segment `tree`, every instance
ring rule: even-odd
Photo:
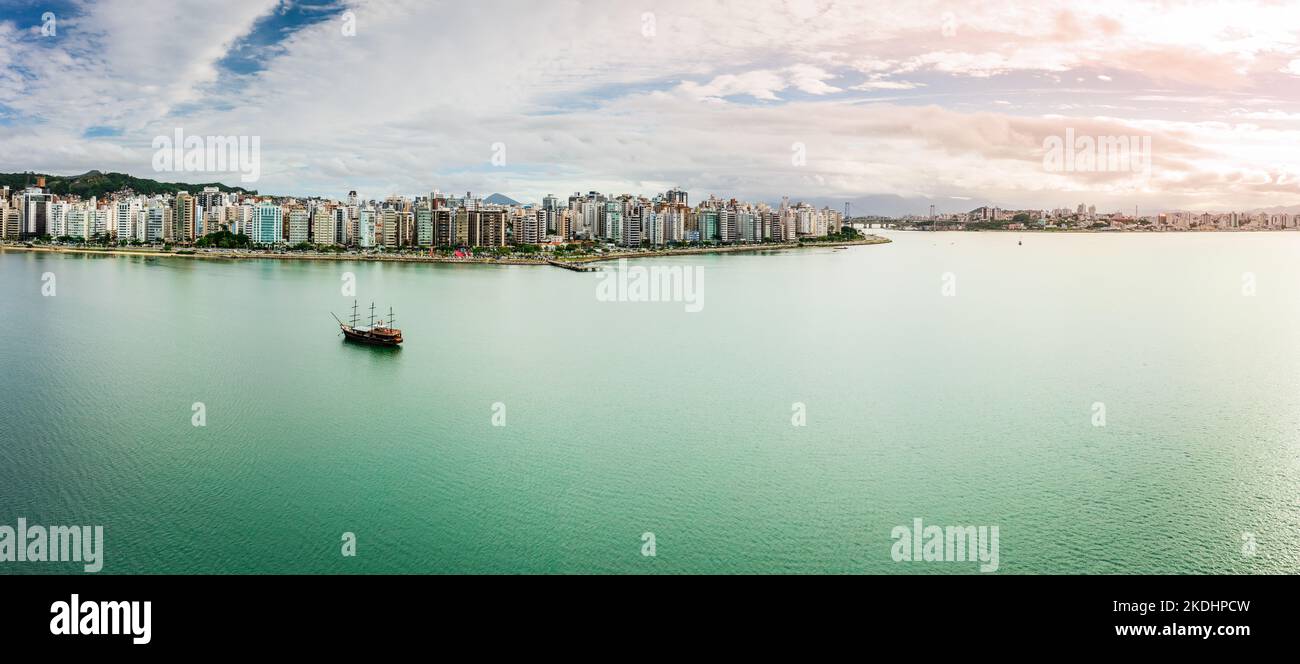
[[[248,235],[232,233],[226,230],[222,230],[213,233],[207,234],[200,238],[195,243],[195,247],[228,248],[247,248],[253,246]]]

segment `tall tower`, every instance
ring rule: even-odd
[[[20,196],[21,231],[20,235],[21,239],[27,239],[45,236],[49,233],[49,216],[52,197],[45,188],[45,176],[38,176],[34,187],[28,186]]]

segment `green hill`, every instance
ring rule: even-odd
[[[256,190],[247,190],[240,187],[232,187],[219,183],[188,183],[160,182],[152,179],[138,178],[122,173],[103,173],[94,169],[84,174],[72,176],[63,176],[32,173],[0,173],[0,186],[9,186],[13,192],[35,183],[35,178],[39,175],[44,175],[48,190],[54,194],[76,194],[84,198],[92,196],[100,197],[125,189],[129,189],[139,194],[149,195],[171,193],[184,190],[193,193],[200,192],[205,187],[214,186],[225,192],[240,192],[256,194]]]

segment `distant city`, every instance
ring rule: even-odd
[[[777,206],[711,197],[692,205],[685,190],[672,189],[649,198],[632,194],[574,193],[564,198],[549,194],[538,204],[523,204],[496,193],[485,198],[467,192],[462,196],[436,191],[416,197],[391,196],[381,200],[361,200],[354,191],[344,200],[270,196],[203,186],[202,191],[142,195],[126,189],[102,197],[52,194],[40,176],[33,184],[17,191],[0,187],[0,238],[9,241],[44,241],[126,245],[163,244],[233,247],[357,248],[367,250],[442,249],[547,245],[592,242],[627,248],[654,248],[685,245],[785,242],[838,236],[847,224],[914,229],[1154,231],[1179,230],[1296,230],[1300,215],[1286,213],[1220,212],[1101,213],[1089,205],[1048,210],[981,207],[965,212],[891,217],[848,217],[848,206],[842,211],[783,198]]]
[[[1076,208],[1036,209],[1005,209],[997,207],[982,206],[966,212],[937,214],[932,206],[929,215],[910,215],[896,218],[869,217],[904,227],[930,227],[958,229],[1052,230],[1056,229],[1129,231],[1138,230],[1284,230],[1300,228],[1300,214],[1253,211],[1217,212],[1195,211],[1166,211],[1142,215],[1135,209],[1131,214],[1121,211],[1099,212],[1095,206],[1079,203]]]
[[[592,241],[633,248],[699,243],[789,242],[802,237],[825,237],[841,232],[844,216],[838,211],[783,199],[779,207],[712,198],[692,206],[685,191],[674,189],[650,198],[629,194],[575,193],[564,199],[547,195],[540,204],[521,204],[498,193],[484,198],[470,193],[460,196],[436,191],[417,197],[391,196],[381,200],[362,200],[352,191],[345,200],[265,196],[206,187],[201,191],[147,196],[124,190],[101,198],[51,194],[42,177],[33,186],[11,193],[8,187],[0,188],[0,214],[3,218],[3,239],[106,242],[120,245],[157,243],[194,244],[213,234],[228,233],[243,237],[253,246],[329,246],[371,249],[498,247]]]

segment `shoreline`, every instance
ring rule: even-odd
[[[675,256],[699,254],[740,253],[810,248],[884,244],[893,241],[885,237],[874,235],[868,235],[861,239],[835,242],[829,241],[801,242],[755,245],[669,249],[651,252],[622,252],[593,256],[586,256],[556,261],[566,263],[583,264],[614,260],[644,257]]]
[[[252,259],[422,263],[545,266],[561,263],[578,266],[612,260],[701,254],[740,253],[808,248],[884,244],[892,241],[874,234],[861,239],[835,242],[782,243],[778,244],[685,248],[640,252],[623,252],[568,258],[558,258],[549,255],[535,259],[515,258],[458,258],[422,255],[349,254],[323,254],[244,252],[229,250],[206,251],[137,249],[118,247],[105,248],[50,246],[26,246],[22,244],[0,244],[0,251],[12,250],[16,251],[157,258],[192,258],[222,260],[244,260]]]
[[[1068,229],[1021,229],[1017,230],[1005,229],[980,229],[976,230],[943,228],[938,230],[934,230],[911,228],[888,228],[884,229],[868,229],[875,230],[924,233],[941,232],[970,233],[1018,233],[1049,234],[1091,234],[1114,235],[1150,235],[1173,234],[1236,234],[1259,233],[1291,233],[1300,232],[1300,228],[1280,229],[1273,228],[1267,229],[1209,229],[1203,230],[1181,229],[1160,230]]]

